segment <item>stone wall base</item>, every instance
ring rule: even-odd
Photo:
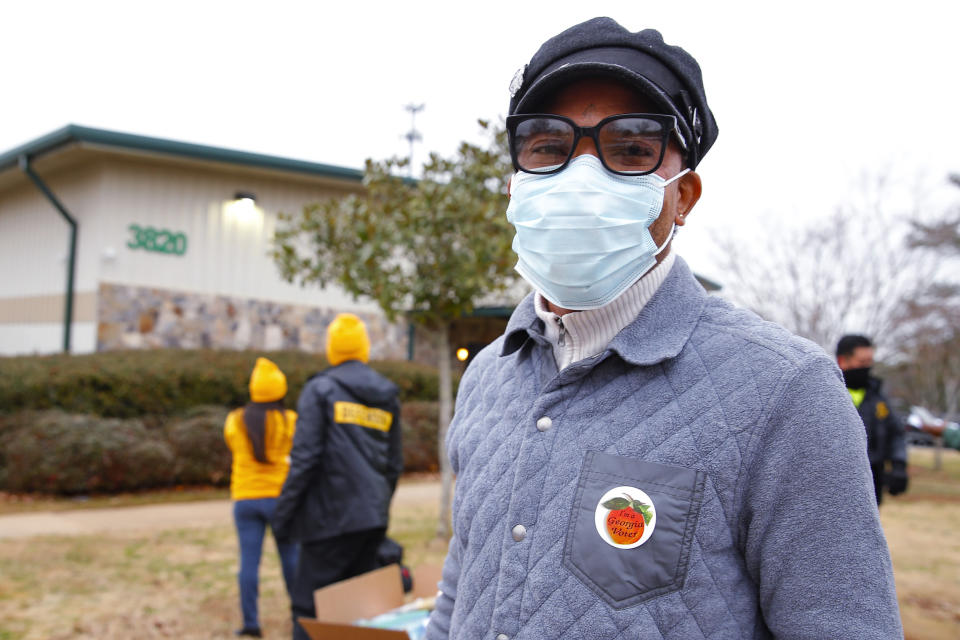
[[[324,307],[311,307],[244,298],[106,283],[100,283],[97,298],[97,351],[126,349],[175,348],[247,349],[268,351],[281,350],[297,350],[324,353],[326,328],[340,310]],[[357,312],[367,325],[371,343],[371,360],[406,360],[408,351],[408,331],[406,322],[389,323],[379,313]]]

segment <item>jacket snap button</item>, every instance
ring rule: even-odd
[[[544,416],[537,421],[536,426],[539,431],[543,432],[551,428],[552,424],[551,418]]]
[[[512,530],[512,535],[514,540],[519,542],[525,539],[526,533],[526,528],[522,525],[516,525]]]
[[[496,636],[496,640],[509,640],[509,636],[508,636],[505,634],[501,633]]]

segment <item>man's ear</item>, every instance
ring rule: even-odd
[[[702,190],[702,183],[699,175],[694,171],[690,171],[679,179],[677,183],[678,194],[677,205],[677,214],[675,222],[678,226],[683,226],[687,217],[701,196]]]

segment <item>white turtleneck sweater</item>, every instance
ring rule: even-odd
[[[561,317],[549,310],[547,302],[538,291],[535,295],[535,309],[538,316],[545,324],[545,334],[552,344],[559,371],[573,363],[602,352],[613,338],[636,317],[662,284],[675,262],[675,254],[671,251],[664,259],[617,298],[605,306],[596,309],[570,312]]]

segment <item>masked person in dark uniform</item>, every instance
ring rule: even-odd
[[[370,344],[364,323],[354,314],[339,314],[327,329],[327,358],[332,367],[310,378],[299,397],[297,426],[291,454],[291,467],[275,509],[274,530],[280,539],[287,537],[301,543],[301,553],[291,596],[294,640],[308,640],[307,635],[296,619],[315,616],[313,594],[316,589],[378,568],[377,549],[385,538],[390,504],[403,465],[399,414],[398,387],[368,366]]]
[[[874,346],[870,339],[861,335],[845,335],[838,342],[836,352],[837,362],[843,373],[846,386],[866,428],[868,452],[876,496],[877,504],[881,504],[884,485],[891,495],[897,495],[906,491],[907,485],[905,432],[902,423],[891,409],[888,401],[882,390],[882,380],[869,374],[874,362]]]

